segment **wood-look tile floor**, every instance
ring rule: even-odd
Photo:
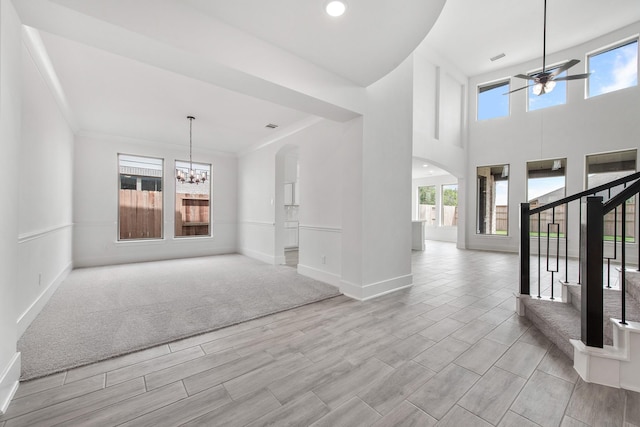
[[[176,426],[263,426],[503,426],[640,426],[640,394],[586,383],[579,379],[569,360],[525,319],[515,316],[513,292],[517,283],[517,255],[457,250],[452,244],[428,242],[426,251],[413,253],[414,287],[362,303],[343,296],[299,308],[22,384],[4,416],[0,417],[0,427],[31,426]]]

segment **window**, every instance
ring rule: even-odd
[[[442,211],[441,226],[457,226],[458,212],[458,184],[442,185]]]
[[[566,104],[567,89],[566,81],[556,81],[553,90],[542,95],[535,95],[533,91],[535,86],[531,85],[527,90],[528,96],[528,111],[532,111],[559,105]],[[565,71],[557,75],[557,78],[567,76],[567,72]],[[552,73],[557,67],[554,67],[546,70]]]
[[[424,186],[418,187],[419,202],[418,206],[419,210],[417,219],[425,221],[425,225],[437,225],[436,212],[436,187],[432,185],[430,186]]]
[[[478,87],[477,108],[477,120],[485,120],[500,117],[504,117],[509,115],[509,96],[504,95],[509,91],[509,80],[499,82],[485,85]]]
[[[118,154],[119,175],[118,216],[119,240],[162,239],[163,207],[162,187],[163,171],[163,159]]]
[[[564,198],[566,194],[565,188],[566,184],[566,159],[551,159],[529,162],[527,164],[527,199],[530,204],[530,208],[533,209]],[[555,211],[547,210],[540,213],[540,222],[537,215],[531,217],[530,228],[531,235],[537,237],[539,232],[541,236],[558,237],[565,238],[565,204],[555,208]]]
[[[500,235],[508,235],[508,191],[509,165],[505,165],[485,166],[477,168],[477,234]]]
[[[634,173],[636,172],[636,166],[637,150],[630,150],[590,155],[586,156],[587,188],[593,188]],[[618,209],[606,215],[604,223],[604,239],[613,241],[615,234],[617,242],[622,240],[621,231],[621,223],[623,214],[623,210],[626,211],[625,217],[626,225],[626,234],[625,238],[627,242],[635,242],[635,234],[636,202],[635,197],[628,200],[625,209]],[[615,194],[607,192],[599,195],[603,196],[605,201]],[[622,190],[616,189],[617,193]]]
[[[588,80],[588,97],[592,97],[630,87],[637,86],[638,62],[638,40],[636,39],[588,56],[588,70],[591,74]]]
[[[210,217],[211,173],[211,164],[192,163],[194,175],[205,176],[206,180],[200,183],[176,182],[175,207],[175,237],[211,236]],[[188,176],[190,164],[184,161],[175,161],[176,170],[182,171]]]

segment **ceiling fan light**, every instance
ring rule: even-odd
[[[541,83],[536,83],[533,87],[532,91],[533,91],[534,94],[538,96],[542,93],[543,87],[544,85]]]
[[[545,93],[549,93],[555,88],[556,84],[556,82],[552,80],[549,80],[545,85]]]

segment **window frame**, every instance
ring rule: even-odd
[[[509,218],[510,200],[510,184],[509,186],[511,171],[510,163],[506,163],[502,164],[499,164],[476,166],[476,215],[475,213],[476,221],[476,236],[487,236],[508,237],[510,224]],[[491,170],[495,168],[501,168],[504,172],[505,166],[507,171],[506,180],[507,184],[506,195],[507,199],[506,202],[506,234],[497,233],[497,229],[493,232],[481,232],[481,222],[485,222],[486,224],[486,212],[481,221],[480,214],[481,203],[482,201],[480,191],[480,177],[479,170],[482,168],[489,168],[490,173],[492,176]],[[498,206],[494,201],[493,205],[494,207]]]
[[[116,204],[117,213],[116,234],[116,242],[121,243],[159,241],[164,240],[164,225],[165,207],[164,209],[165,199],[164,191],[165,183],[165,158],[145,155],[121,153],[119,152],[116,156],[117,203]],[[160,204],[160,237],[121,238],[121,175],[138,176],[142,177],[144,175],[128,174],[123,174],[121,168],[121,157],[146,159],[160,161],[160,169],[161,174],[160,178],[161,182],[161,190],[158,192],[162,193],[162,200]],[[128,160],[133,161],[133,159],[123,159]],[[147,190],[138,190],[142,192]]]
[[[505,95],[507,104],[506,113],[507,114],[483,118],[480,118],[481,104],[480,99],[481,101],[480,95],[485,92],[489,91],[505,86],[508,93],[511,89],[511,81],[510,77],[506,77],[506,78],[495,80],[491,82],[484,83],[477,85],[476,94],[476,121],[478,122],[491,120],[506,117],[510,117],[511,108],[510,95]]]
[[[433,227],[434,226],[438,226],[439,221],[438,198],[438,193],[437,189],[438,185],[434,184],[429,184],[425,185],[417,185],[417,210],[418,208],[417,216],[418,220],[425,221],[425,225]],[[420,188],[433,188],[433,192],[435,213],[436,217],[433,220],[429,219],[425,219],[421,218],[420,213],[421,199]],[[429,206],[428,204],[424,206]]]
[[[561,157],[559,158],[554,158],[526,161],[526,197],[527,203],[531,204],[533,199],[530,193],[530,180],[536,178],[531,178],[530,173],[532,169],[530,166],[543,165],[557,161],[561,161],[562,176],[564,179],[563,188],[563,193],[560,199],[566,197],[567,193],[567,157]],[[559,212],[556,212],[555,222],[562,221],[563,227],[558,226],[558,236],[550,238],[566,238],[566,214],[564,205],[557,207],[563,211]],[[550,215],[549,211],[544,211],[540,213],[545,216],[545,220],[540,219],[540,225],[548,223],[546,216]],[[538,226],[537,218],[534,226],[534,219],[530,218],[532,222],[530,228],[532,230]],[[537,168],[534,170],[549,170],[553,171],[553,166],[550,168]],[[538,237],[539,233],[534,235],[535,231],[530,231],[530,237]],[[540,197],[551,193],[547,193],[539,196]],[[545,203],[546,204],[553,202],[553,200]],[[532,209],[538,206],[532,206],[531,209]],[[557,216],[561,214],[560,218]],[[544,234],[544,227],[542,231]]]
[[[589,177],[590,167],[589,158],[600,156],[614,156],[619,155],[623,156],[627,153],[634,153],[634,156],[629,156],[629,159],[624,161],[634,161],[633,169],[619,169],[620,172],[629,171],[629,173],[621,176],[620,177],[637,172],[638,170],[638,153],[640,150],[637,148],[629,148],[625,149],[603,152],[589,154],[585,155],[584,166],[584,184],[585,190],[589,189]],[[627,228],[627,232],[632,231],[632,240],[627,241],[627,243],[638,244],[637,226],[639,219],[638,204],[639,206],[638,197],[634,197],[634,201],[633,201],[635,212],[633,216],[633,226]],[[606,223],[607,219],[614,215],[614,212],[610,212],[605,215],[605,240],[606,238]],[[622,240],[620,239],[615,240],[620,244]],[[600,184],[596,182],[591,188]],[[604,163],[593,163],[596,164],[608,164],[603,162]],[[607,243],[612,243],[612,241],[608,241]],[[616,162],[608,162],[612,164]]]
[[[628,45],[631,44],[636,43],[637,56],[640,57],[640,36],[636,34],[636,35],[629,37],[607,45],[586,53],[586,72],[590,74],[591,64],[591,59],[599,55],[604,54]],[[636,59],[636,83],[635,85],[600,93],[593,95],[590,94],[591,88],[591,77],[586,79],[585,90],[585,99],[597,98],[597,97],[622,90],[632,88],[638,86],[638,74],[640,74],[640,64],[639,66],[640,59]]]
[[[196,168],[196,166],[203,166],[207,168],[207,179],[204,183],[196,184],[185,184],[183,185],[207,186],[208,190],[208,220],[207,224],[208,230],[207,234],[198,234],[188,235],[178,234],[177,230],[178,226],[177,216],[179,212],[177,208],[178,198],[178,194],[179,185],[176,179],[174,177],[174,218],[174,238],[182,240],[192,238],[197,239],[213,237],[213,173],[213,165],[209,163],[192,161],[195,172],[205,170],[202,168]],[[186,160],[174,159],[174,170],[184,167],[178,165],[179,163],[187,165],[191,162]]]
[[[459,185],[456,181],[456,183],[446,184],[440,184],[440,198],[441,204],[439,211],[440,217],[438,222],[440,227],[457,227],[458,225],[457,219],[455,224],[447,225],[449,224],[444,224],[445,212],[444,214],[445,206],[453,206],[457,208],[459,206],[458,197]],[[456,205],[445,205],[445,201],[444,192],[447,187],[452,187],[455,186],[456,196]]]

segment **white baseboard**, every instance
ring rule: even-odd
[[[69,274],[73,268],[72,263],[69,263],[60,273],[43,291],[27,309],[27,310],[18,317],[17,322],[17,332],[19,338],[41,311],[59,286]]]
[[[0,415],[5,414],[10,403],[18,388],[21,369],[21,355],[18,351],[12,358],[8,365],[4,369],[0,375]]]
[[[276,256],[272,255],[261,252],[248,249],[244,248],[239,248],[238,253],[261,261],[272,265],[276,265]]]
[[[162,254],[144,259],[134,258],[128,255],[118,254],[107,256],[84,258],[74,257],[73,268],[85,268],[128,264],[160,261],[189,258],[205,257],[237,253],[242,253],[233,246],[228,248],[217,248],[213,251],[205,251],[192,253],[180,254],[173,253],[169,254]],[[164,243],[161,241],[148,241],[154,245],[158,245]],[[132,242],[120,243],[121,245],[129,244]],[[185,244],[187,242],[185,237]]]
[[[621,325],[619,319],[610,318],[613,325],[613,346],[606,345],[601,348],[588,347],[580,340],[569,340],[574,348],[574,368],[585,382],[590,382],[607,386],[635,391],[640,391],[640,322],[627,321],[627,325]]]
[[[306,265],[298,264],[297,269],[298,273],[311,278],[334,286],[338,288],[340,287],[341,279],[338,275],[307,266]]]
[[[409,275],[400,276],[390,279],[362,286],[342,280],[340,283],[340,289],[343,294],[352,298],[363,301],[378,297],[403,289],[413,286],[413,279],[412,274],[407,274]]]

